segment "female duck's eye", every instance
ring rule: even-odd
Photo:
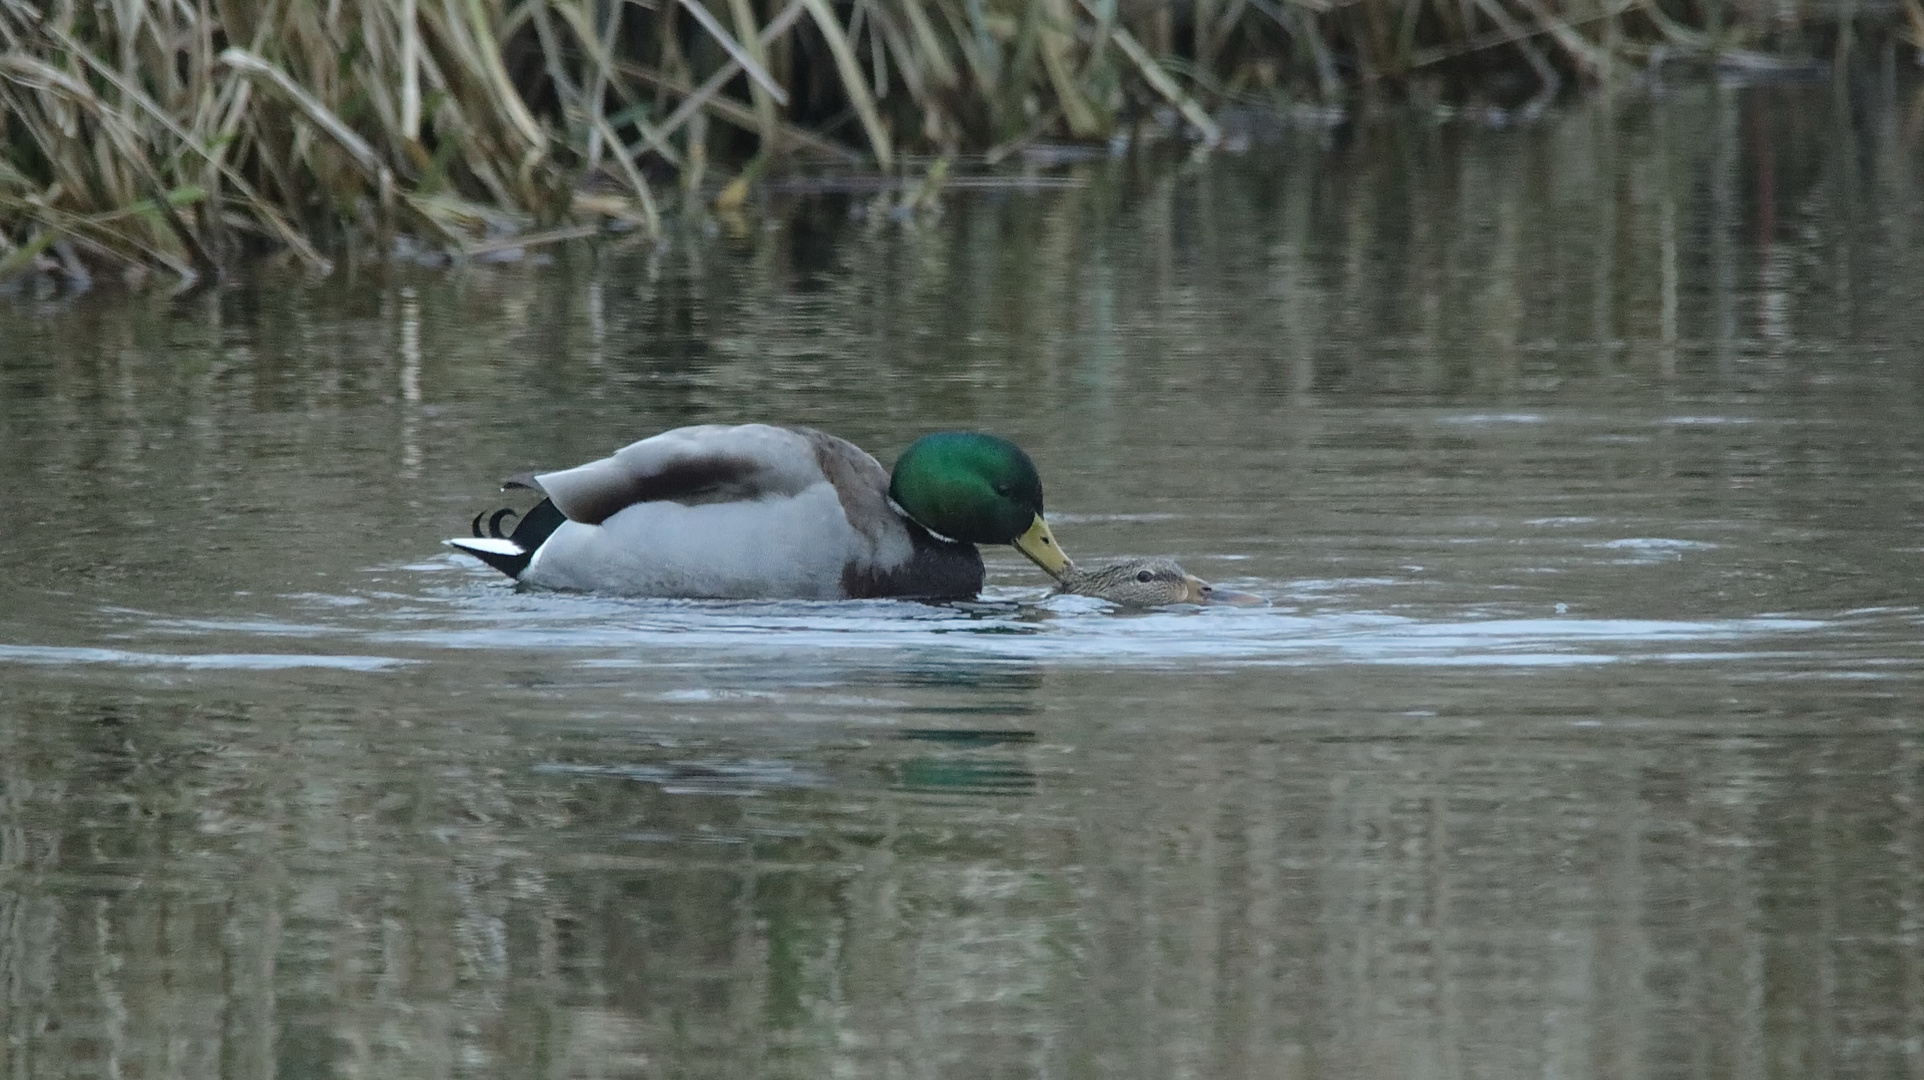
[[[1147,583],[1153,580],[1154,575],[1151,571],[1145,570],[1137,572],[1136,580],[1141,583]]]

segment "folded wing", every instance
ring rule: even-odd
[[[810,440],[797,431],[768,425],[705,425],[675,429],[631,444],[608,457],[572,468],[533,476],[530,484],[547,496],[567,519],[596,526],[629,506],[649,502],[673,502],[688,506],[791,496],[824,479]]]

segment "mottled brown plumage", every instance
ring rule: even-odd
[[[1187,572],[1174,561],[1166,558],[1143,558],[1082,570],[1072,569],[1060,578],[1056,593],[1088,596],[1131,607],[1150,607],[1177,604],[1227,604],[1239,606],[1260,606],[1268,602],[1262,597],[1212,585]]]

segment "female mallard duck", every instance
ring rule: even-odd
[[[891,475],[873,457],[845,440],[809,428],[749,424],[683,427],[637,441],[608,457],[567,470],[518,476],[507,483],[545,495],[508,535],[499,529],[509,510],[492,514],[485,534],[477,516],[473,537],[447,541],[524,584],[547,588],[657,597],[846,599],[888,597],[947,599],[974,597],[984,582],[984,566],[975,544],[1010,544],[1057,578],[1073,569],[1044,520],[1040,477],[1027,453],[1003,438],[970,431],[926,435],[901,454]]]
[[[1149,607],[1177,604],[1267,606],[1269,601],[1261,596],[1213,585],[1189,573],[1172,560],[1165,558],[1143,558],[1085,570],[1071,569],[1059,575],[1056,593],[1089,596],[1131,607]]]

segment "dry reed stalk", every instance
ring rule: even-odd
[[[883,124],[863,72],[841,24],[826,0],[798,0],[811,16],[831,52],[845,92],[866,130],[871,149],[880,167],[886,170],[892,167],[894,157],[891,138]]]
[[[1220,140],[1220,129],[1199,104],[1181,90],[1150,54],[1136,40],[1125,28],[1117,26],[1112,28],[1111,35],[1118,48],[1136,67],[1149,85],[1176,107],[1189,122],[1212,144]],[[1084,9],[1094,14],[1091,0],[1079,0]]]
[[[623,72],[680,97],[690,112],[698,108],[746,132],[760,133],[759,119],[751,108],[721,94],[720,89],[728,80],[714,76],[699,89],[659,73],[622,64],[617,66]],[[859,164],[866,160],[860,151],[795,125],[778,121],[776,147],[780,151],[801,150],[850,165]],[[671,122],[679,125],[682,108],[678,107],[677,112],[664,122],[664,128]]]
[[[1105,135],[1111,125],[1096,113],[1077,77],[1076,66],[1071,51],[1073,40],[1073,18],[1067,0],[1041,0],[1041,9],[1047,24],[1042,31],[1040,44],[1045,67],[1072,136],[1081,139]]]
[[[902,8],[913,32],[913,47],[932,84],[942,90],[952,90],[960,85],[960,77],[949,56],[948,51],[927,15],[926,5],[915,0],[904,0]]]
[[[749,0],[729,0],[730,14],[749,58],[755,64],[765,70],[768,62],[766,49],[761,41],[754,11]],[[775,147],[778,135],[777,99],[757,80],[751,87],[751,96],[759,134],[765,151]],[[787,97],[778,100],[783,107],[788,104]]]
[[[758,86],[779,104],[785,107],[789,101],[787,91],[776,83],[750,51],[732,37],[700,0],[680,0],[682,5],[752,80]]]
[[[683,101],[664,122],[647,135],[644,146],[637,152],[658,151],[667,145],[667,139],[675,133],[697,113],[717,98],[728,83],[741,69],[732,60],[712,75],[698,88],[683,96]],[[758,43],[764,48],[785,34],[806,10],[806,0],[791,0],[783,12],[758,35]],[[657,85],[668,86],[674,85],[665,78],[657,81]]]

